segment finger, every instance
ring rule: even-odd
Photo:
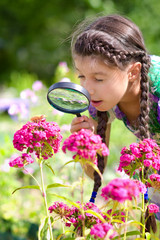
[[[71,125],[71,130],[70,128],[71,133],[76,132],[82,129],[82,128],[85,129],[90,129],[90,123],[85,121],[81,122],[77,124]]]
[[[84,121],[88,121],[90,119],[86,116],[84,115],[80,117],[75,117],[72,121],[73,126],[75,124],[76,124],[80,123]]]

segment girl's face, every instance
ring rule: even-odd
[[[128,72],[129,67],[122,71],[117,67],[113,67],[109,66],[97,57],[89,56],[82,57],[82,56],[75,55],[74,61],[76,69],[78,73],[78,78],[80,79],[80,83],[83,87],[87,89],[90,94],[91,98],[91,103],[97,110],[102,111],[108,111],[116,105],[120,103],[126,103],[130,101],[130,92],[131,84],[129,80],[129,70]]]

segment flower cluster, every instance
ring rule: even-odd
[[[66,153],[66,149],[67,149],[72,152],[76,152],[76,153],[73,157],[73,159],[78,155],[80,159],[82,159],[81,158],[90,160],[96,164],[97,162],[97,154],[99,154],[105,156],[109,154],[109,151],[107,147],[102,141],[101,137],[98,135],[93,134],[90,130],[86,129],[81,129],[79,132],[75,132],[68,137],[64,142],[62,148],[63,152]]]
[[[157,213],[160,211],[158,206],[155,204],[149,204],[147,207],[150,214]]]
[[[48,208],[48,209],[50,213],[54,212],[59,215],[60,215],[61,218],[68,216],[68,214],[72,214],[73,211],[72,210],[70,207],[62,202],[56,201],[58,202],[54,202],[54,204]]]
[[[16,149],[20,151],[22,151],[26,148],[28,154],[34,152],[38,158],[42,155],[43,159],[48,159],[48,158],[53,156],[53,154],[57,152],[59,149],[60,144],[62,137],[60,133],[60,129],[56,122],[52,122],[50,123],[46,121],[45,117],[44,116],[40,116],[36,117],[32,117],[31,122],[27,122],[23,127],[14,134],[13,144]]]
[[[148,184],[146,185],[149,187],[153,187],[155,189],[160,190],[160,175],[158,174],[151,174],[149,178],[150,180]]]
[[[31,156],[26,153],[22,153],[22,156],[20,156],[13,160],[10,160],[9,165],[11,167],[21,168],[29,164],[34,162],[34,161]]]
[[[110,198],[119,202],[123,202],[126,200],[131,200],[136,197],[138,197],[140,193],[144,193],[146,190],[146,188],[144,184],[139,182],[138,180],[124,179],[116,178],[112,180],[111,180],[106,186],[102,188],[101,195],[105,200],[108,200]]]
[[[117,233],[113,230],[113,226],[111,224],[107,223],[103,223],[101,224],[95,224],[91,229],[90,233],[93,237],[94,236],[95,239],[99,238],[102,239],[107,236],[108,234],[107,239],[112,239],[116,234]]]
[[[94,224],[101,223],[100,219],[92,214],[90,213],[85,212],[83,216],[79,208],[72,206],[70,207],[62,202],[54,202],[54,204],[48,208],[51,214],[53,212],[57,214],[66,221],[66,226],[70,227],[72,223],[76,229],[82,227],[82,220],[84,220],[86,228],[89,228],[93,226]],[[104,219],[106,217],[101,211],[94,203],[89,202],[85,204],[84,205],[83,207],[84,211],[89,210],[91,210],[95,212],[95,213],[99,213]],[[81,209],[82,207],[80,203],[81,202],[77,202]]]
[[[156,170],[160,170],[160,149],[158,145],[156,144],[155,140],[149,139],[143,139],[145,140],[138,142],[140,143],[132,143],[129,147],[129,148],[124,147],[121,152],[120,161],[120,163],[118,169],[120,171],[124,170],[126,174],[130,175],[131,173],[134,174],[136,169],[140,169],[143,165],[144,166],[155,169]]]

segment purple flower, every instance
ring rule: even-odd
[[[32,88],[34,91],[38,91],[42,89],[43,87],[43,83],[39,80],[38,80],[34,82],[32,86]]]

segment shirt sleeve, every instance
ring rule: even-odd
[[[160,57],[158,56],[152,55],[151,58],[151,65],[148,75],[149,75],[150,87],[150,92],[159,98],[160,98]]]

